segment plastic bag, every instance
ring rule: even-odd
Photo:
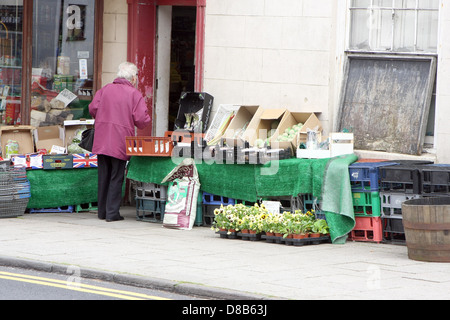
[[[10,159],[11,155],[15,155],[19,154],[19,145],[17,141],[13,140],[9,139],[11,140],[8,140],[6,145],[5,146],[5,159]]]

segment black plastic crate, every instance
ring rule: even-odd
[[[404,227],[403,226],[403,219],[396,218],[384,217],[382,220],[383,242],[395,244],[406,244]]]
[[[380,172],[381,190],[391,192],[399,192],[411,194],[421,194],[421,186],[420,171],[423,166],[411,165],[395,165],[391,166],[379,167]]]
[[[436,164],[432,165],[425,165],[421,167],[420,172],[420,179],[422,187],[422,194],[427,196],[436,195],[445,195],[450,194],[450,165],[445,164],[441,165]]]
[[[136,220],[140,221],[149,222],[155,222],[162,223],[164,218],[165,209],[166,201],[164,200],[153,200],[146,198],[140,198],[136,197]]]
[[[214,214],[214,210],[221,207],[221,205],[214,204],[216,205],[210,204],[202,204],[202,225],[205,226],[212,226],[214,222],[215,215]]]

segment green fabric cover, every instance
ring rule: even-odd
[[[331,159],[327,165],[324,175],[321,206],[321,210],[325,212],[326,219],[329,226],[332,243],[343,244],[347,238],[347,234],[355,227],[355,220],[351,187],[348,166],[357,160],[357,155],[347,155]]]
[[[213,164],[197,161],[196,165],[199,174],[202,191],[231,198],[247,201],[254,202],[264,197],[296,195],[300,193],[310,193],[320,198],[324,170],[329,159],[302,159],[292,158],[268,163],[264,165],[242,164]],[[160,184],[164,177],[178,164],[170,158],[137,156],[130,159],[127,177],[133,180]]]
[[[97,189],[98,177],[97,168],[79,168],[75,169],[41,170],[27,170],[27,177],[30,183],[31,196],[28,203],[28,208],[38,209],[45,208],[53,208],[97,202],[97,197],[98,187]]]

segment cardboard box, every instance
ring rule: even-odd
[[[37,150],[45,149],[49,154],[53,146],[58,146],[64,148],[64,128],[58,125],[54,125],[56,126],[51,126],[39,127],[33,130],[34,136],[35,145]]]
[[[298,158],[320,159],[325,158],[330,158],[331,156],[330,150],[329,149],[325,150],[321,150],[301,149],[297,149],[296,156]]]
[[[215,114],[213,119],[210,124],[206,133],[205,134],[205,140],[209,145],[210,141],[213,144],[217,144],[216,142],[220,140],[233,119],[240,107],[241,106],[229,104],[221,104]],[[222,136],[220,136],[222,130],[224,130]],[[230,117],[234,117],[230,120],[229,122]]]
[[[290,148],[294,150],[298,148],[302,142],[306,143],[308,129],[312,130],[316,129],[317,131],[322,132],[322,125],[320,121],[317,117],[315,113],[309,112],[294,112],[286,111],[285,115],[280,122],[279,126],[275,134],[271,137],[270,141],[272,147],[280,148],[283,149]],[[278,137],[284,133],[287,128],[290,128],[299,123],[303,123],[302,127],[299,134],[293,139],[289,141],[277,141]]]
[[[72,155],[68,155],[67,154],[63,155],[43,155],[43,170],[64,169],[73,169],[73,159]]]
[[[353,141],[354,137],[353,133],[343,133],[340,132],[336,133],[331,133],[329,140],[329,149],[325,150],[298,149],[297,148],[296,154],[297,158],[329,158],[353,153]]]
[[[2,157],[6,160],[6,155],[5,151],[6,149],[6,145],[9,140],[13,140],[17,142],[19,146],[18,154],[23,155],[35,152],[34,145],[33,136],[32,132],[33,132],[34,127],[30,126],[22,125],[20,126],[0,126],[0,141],[2,149]]]
[[[347,154],[353,154],[354,152],[354,134],[352,133],[348,133],[338,132],[336,133],[331,133],[330,135],[329,142],[329,146],[330,152],[332,157]]]
[[[73,168],[83,168],[94,167],[98,167],[98,158],[96,154],[92,153],[88,153],[84,154],[72,154],[73,158]]]
[[[94,127],[95,120],[93,119],[81,119],[79,120],[68,120],[64,121],[64,147],[67,149],[70,144],[71,144],[74,137],[78,129],[82,129],[84,128],[88,129]]]
[[[223,136],[223,139],[226,144],[230,146],[243,146],[245,140],[245,132],[254,117],[258,117],[262,110],[259,106],[240,106],[235,116],[229,125]]]
[[[262,109],[257,112],[251,121],[244,134],[245,139],[249,142],[250,146],[254,146],[255,140],[260,139],[265,140],[271,137],[271,133],[270,133],[272,129],[276,132],[278,130],[279,124],[274,128],[272,128],[272,125],[275,121],[281,122],[287,111],[284,107],[279,109]]]

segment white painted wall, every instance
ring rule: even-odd
[[[438,54],[437,84],[436,89],[436,104],[435,141],[435,145],[437,160],[440,163],[450,163],[450,124],[450,67],[450,44],[448,40],[448,35],[450,32],[450,2],[447,0],[441,0],[439,16]]]
[[[338,106],[345,57],[344,53],[348,27],[347,0],[207,0],[206,15],[204,90],[215,97],[215,109],[221,104],[231,104],[260,105],[265,108],[286,107],[294,111],[312,111],[321,112],[320,118],[325,128],[325,134],[332,130]],[[446,37],[450,30],[450,0],[441,0],[440,10],[436,105],[435,146],[438,163],[450,163],[450,100],[450,43]],[[126,58],[127,32],[127,4],[125,0],[109,0],[105,2],[104,21],[103,68],[102,82],[106,84],[114,79],[117,65]]]
[[[127,59],[127,17],[128,9],[127,2],[123,0],[108,0],[104,2],[103,25],[103,35],[102,80],[102,85],[112,82],[116,76],[118,65]]]
[[[331,0],[208,0],[206,10],[205,58],[204,91],[211,93],[214,97],[215,109],[221,104],[259,105],[265,108],[276,108],[285,107],[293,111],[310,111],[321,112],[320,118],[327,132],[330,125],[330,116],[333,112],[335,93],[334,77],[336,66],[336,0]]]

